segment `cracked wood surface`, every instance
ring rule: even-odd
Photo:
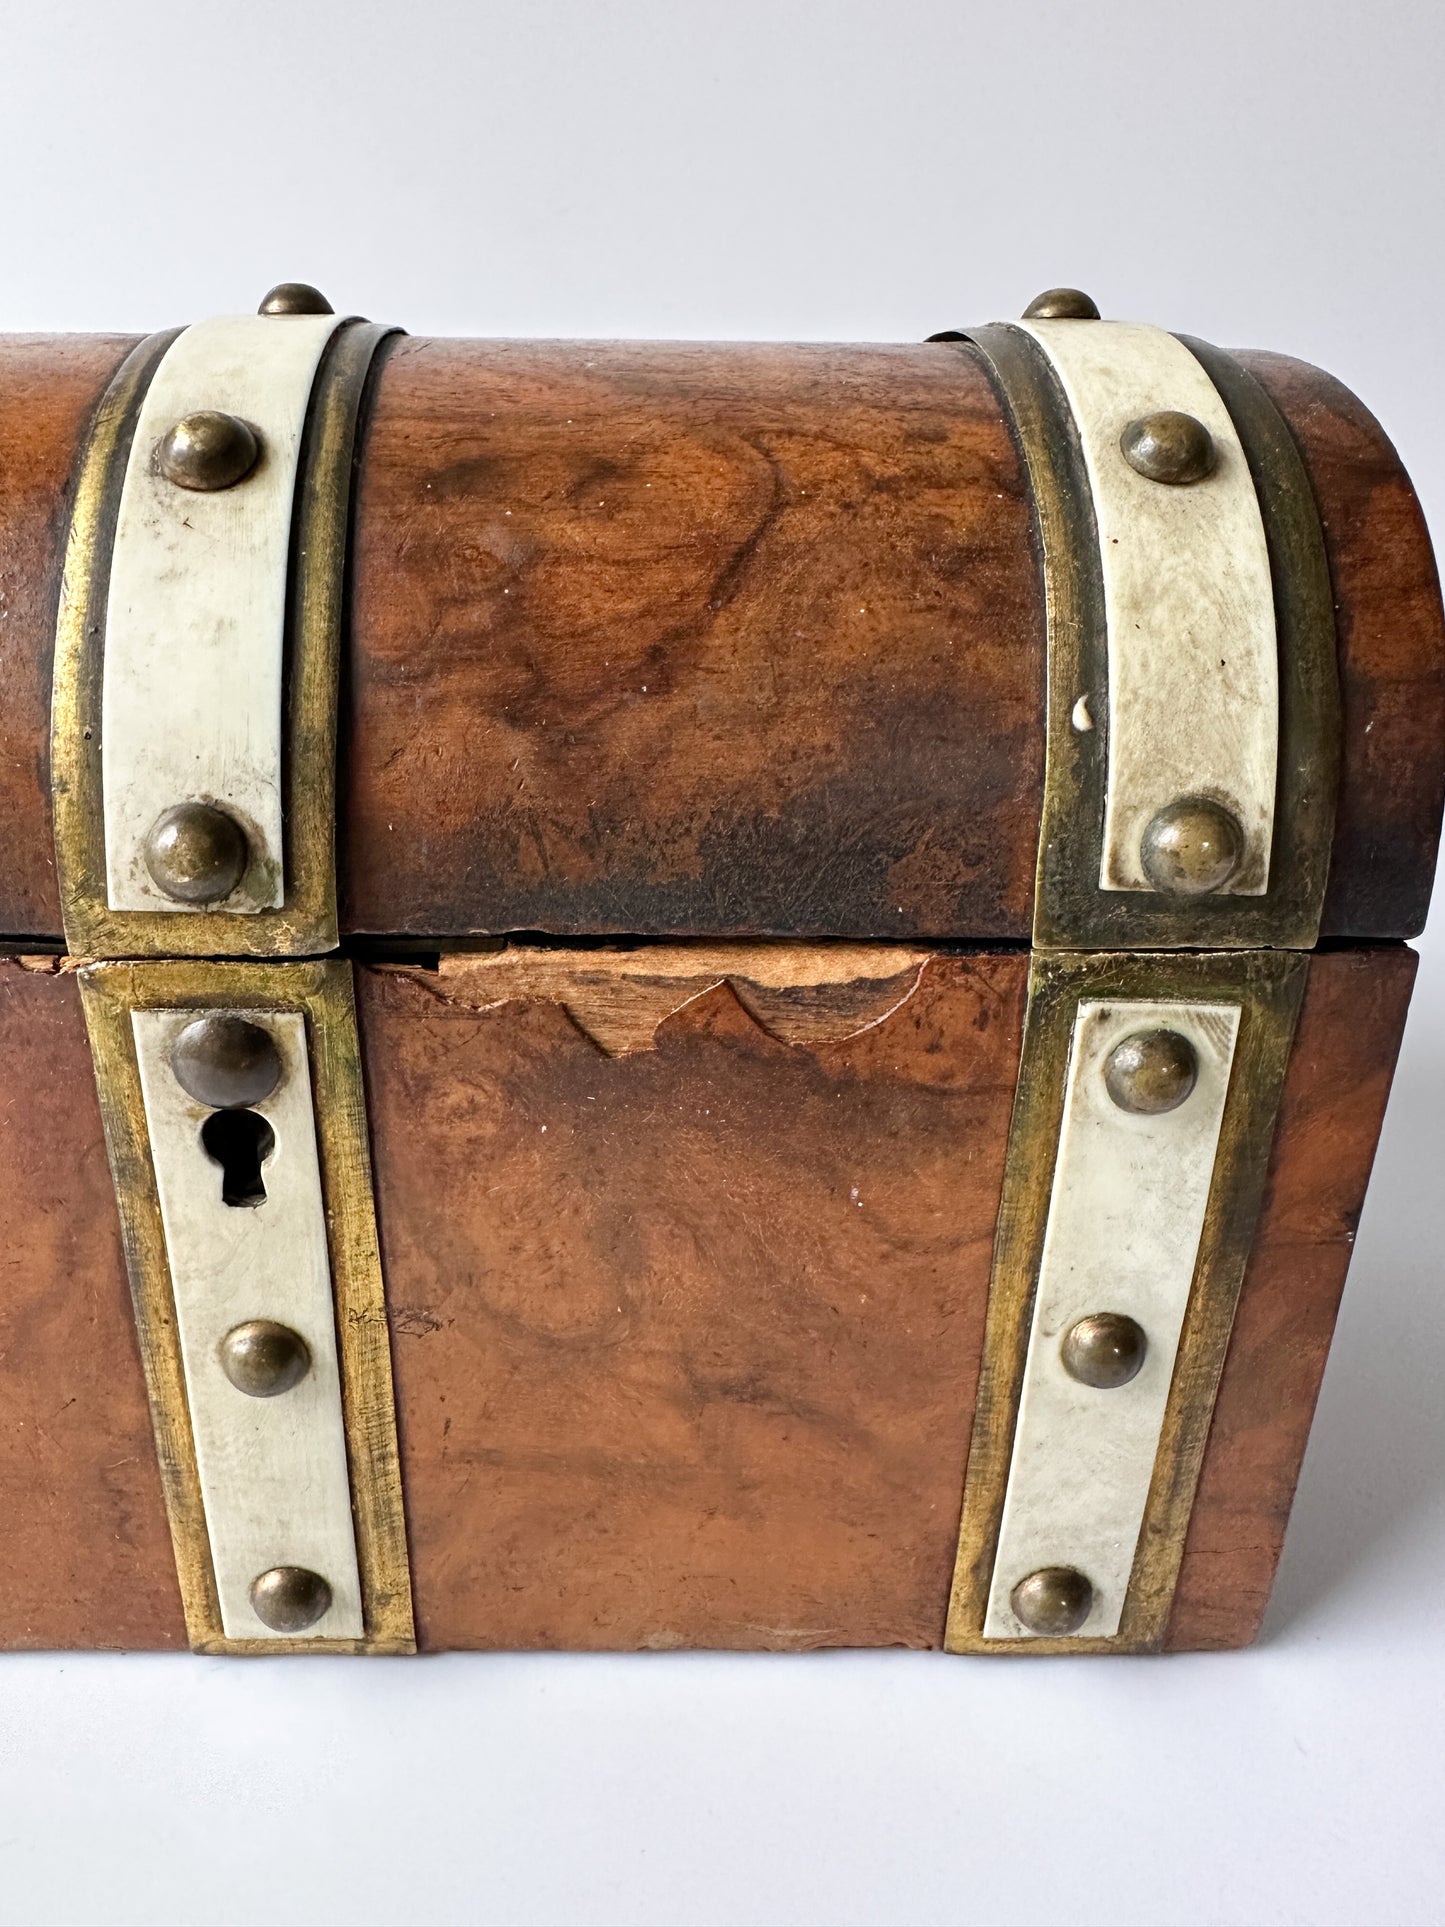
[[[436,980],[447,999],[485,1009],[504,1002],[545,1001],[559,1002],[579,1029],[612,1056],[655,1047],[659,1024],[711,989],[726,983],[753,1020],[781,1043],[802,1044],[838,1043],[884,1020],[912,996],[931,953],[902,947],[843,944],[821,947],[760,943],[725,945],[647,945],[628,950],[599,949],[580,952],[517,946],[492,955],[442,957]]]

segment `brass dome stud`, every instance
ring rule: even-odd
[[[1099,310],[1092,298],[1082,291],[1074,288],[1051,288],[1036,296],[1024,310],[1023,319],[1030,320],[1080,319],[1095,320],[1100,318]]]
[[[1189,1040],[1177,1032],[1162,1028],[1132,1033],[1115,1046],[1107,1060],[1104,1076],[1109,1096],[1119,1108],[1136,1115],[1160,1115],[1174,1110],[1184,1103],[1194,1089],[1198,1071],[1197,1055]]]
[[[171,1068],[182,1088],[197,1101],[217,1109],[245,1108],[260,1103],[274,1091],[282,1073],[281,1058],[273,1035],[261,1025],[232,1013],[210,1012],[183,1027],[171,1050]]]
[[[258,314],[265,316],[311,315],[329,315],[335,310],[323,294],[313,286],[298,282],[284,282],[273,287],[264,297],[258,308]]]
[[[1114,1390],[1132,1381],[1141,1369],[1147,1353],[1147,1337],[1142,1327],[1126,1314],[1100,1313],[1081,1318],[1067,1331],[1061,1345],[1061,1358],[1065,1371],[1076,1381],[1093,1389]]]
[[[1122,432],[1119,445],[1130,466],[1143,477],[1158,483],[1181,486],[1196,483],[1209,475],[1217,464],[1217,449],[1209,429],[1195,417],[1177,410],[1160,410],[1130,421]]]
[[[1087,1619],[1094,1604],[1094,1589],[1086,1576],[1072,1567],[1057,1566],[1040,1569],[1019,1582],[1012,1590],[1010,1603],[1015,1616],[1027,1630],[1041,1637],[1062,1638],[1077,1632]]]
[[[233,1387],[251,1398],[276,1397],[294,1388],[308,1374],[312,1357],[303,1337],[290,1328],[273,1320],[257,1319],[244,1322],[230,1330],[221,1341],[219,1355],[223,1371]]]
[[[203,492],[223,491],[236,485],[252,471],[260,455],[260,439],[250,425],[238,417],[216,410],[198,410],[184,416],[169,429],[155,448],[156,471],[178,488]]]
[[[272,1631],[289,1634],[305,1631],[321,1619],[332,1605],[332,1590],[325,1579],[311,1570],[297,1566],[280,1566],[261,1573],[250,1586],[250,1600],[257,1617]]]
[[[1239,823],[1228,810],[1206,798],[1182,797],[1165,806],[1150,820],[1141,839],[1140,860],[1145,876],[1155,890],[1168,895],[1192,897],[1217,892],[1235,874],[1243,854],[1244,838]]]
[[[173,900],[198,905],[222,901],[234,891],[245,873],[250,858],[242,827],[223,809],[198,801],[189,801],[165,810],[146,836],[143,853],[146,867],[157,888]]]

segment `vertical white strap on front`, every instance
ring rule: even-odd
[[[156,889],[142,850],[147,834],[166,810],[193,799],[221,805],[244,829],[252,856],[247,876],[226,910],[251,913],[283,907],[282,680],[293,500],[304,427],[316,372],[339,316],[241,316],[204,322],[182,332],[163,357],[142,405],[122,487],[110,571],[104,645],[101,750],[108,905],[115,910],[183,911],[195,908]],[[156,445],[181,418],[201,410],[238,416],[258,433],[262,452],[254,470],[241,483],[212,492],[175,486],[154,468]]]
[[[277,1639],[251,1608],[250,1587],[265,1572],[292,1565],[322,1576],[332,1591],[330,1610],[297,1637],[312,1640],[361,1638],[364,1628],[337,1357],[334,1305],[303,1014],[296,1012],[237,1012],[264,1025],[277,1043],[283,1070],[273,1095],[253,1108],[275,1135],[262,1168],[264,1202],[228,1205],[223,1198],[223,1171],[203,1147],[202,1126],[217,1113],[187,1095],[171,1070],[171,1047],[197,1011],[137,1010],[131,1017],[163,1226],[198,1470],[224,1633],[232,1639]],[[310,1353],[310,1371],[280,1396],[253,1397],[234,1387],[221,1366],[220,1342],[237,1326],[256,1319],[276,1321],[300,1335]]]
[[[1208,1202],[1240,1016],[1237,1004],[1138,1001],[1081,1003],[1074,1024],[1062,1122],[1010,1470],[984,1627],[985,1639],[1030,1638],[1012,1611],[1009,1597],[1020,1581],[1046,1567],[1072,1567],[1090,1581],[1094,1604],[1077,1637],[1110,1637],[1117,1634],[1149,1492]],[[1110,1053],[1130,1034],[1157,1028],[1180,1034],[1198,1058],[1195,1086],[1177,1110],[1141,1115],[1122,1109],[1109,1094],[1105,1073]],[[1079,1383],[1063,1367],[1061,1341],[1078,1320],[1107,1313],[1122,1314],[1141,1326],[1148,1344],[1143,1365],[1131,1382],[1105,1389]]]
[[[1074,418],[1093,499],[1107,624],[1107,789],[1100,887],[1107,890],[1150,890],[1139,856],[1145,830],[1158,811],[1180,798],[1201,796],[1227,807],[1243,831],[1243,855],[1223,894],[1259,897],[1267,892],[1274,817],[1279,725],[1277,638],[1270,562],[1256,491],[1237,432],[1215,387],[1189,349],[1167,332],[1139,324],[1071,319],[1019,323],[1049,358]],[[1129,423],[1160,410],[1190,414],[1210,432],[1217,458],[1213,473],[1184,487],[1164,484],[1135,472],[1120,447]]]

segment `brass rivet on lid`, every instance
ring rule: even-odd
[[[1087,1619],[1094,1603],[1093,1587],[1087,1577],[1072,1567],[1057,1566],[1040,1569],[1019,1582],[1012,1590],[1010,1601],[1015,1616],[1031,1632],[1044,1637],[1066,1637],[1078,1631]]]
[[[249,859],[246,837],[240,825],[227,812],[211,804],[191,800],[165,810],[147,834],[144,849],[146,868],[159,889],[174,900],[197,904],[219,902],[232,893],[244,875]]]
[[[322,1618],[332,1604],[332,1590],[325,1579],[311,1570],[297,1566],[280,1566],[262,1573],[251,1583],[250,1596],[253,1609],[264,1625],[277,1633],[294,1633],[306,1630]]]
[[[1023,319],[1100,319],[1099,311],[1092,298],[1082,291],[1074,288],[1052,288],[1036,296],[1024,310]]]
[[[1165,806],[1153,817],[1142,835],[1140,854],[1141,866],[1150,884],[1161,893],[1179,896],[1205,895],[1220,889],[1237,870],[1243,851],[1243,833],[1232,813],[1207,798],[1182,797]]]
[[[194,491],[222,491],[235,485],[254,469],[260,453],[260,438],[246,421],[222,411],[200,410],[185,415],[170,428],[155,449],[156,470],[175,486]]]
[[[268,292],[259,305],[258,314],[265,316],[300,315],[325,315],[335,312],[326,297],[312,285],[296,282],[286,282],[277,285]]]
[[[1122,432],[1119,445],[1128,463],[1141,475],[1156,482],[1174,485],[1188,485],[1202,480],[1212,472],[1217,462],[1216,446],[1208,428],[1195,417],[1177,410],[1160,410],[1130,421]]]
[[[1131,1033],[1113,1048],[1105,1067],[1105,1082],[1110,1097],[1121,1109],[1135,1114],[1154,1115],[1170,1112],[1184,1103],[1194,1088],[1198,1069],[1197,1055],[1190,1041],[1177,1032],[1162,1028]]]
[[[1067,1331],[1061,1345],[1061,1358],[1065,1370],[1075,1381],[1095,1389],[1116,1389],[1130,1382],[1141,1369],[1148,1349],[1145,1330],[1132,1318],[1118,1313],[1098,1313],[1081,1318]]]
[[[223,1337],[218,1351],[223,1370],[231,1385],[249,1397],[270,1398],[289,1391],[307,1375],[312,1357],[304,1339],[294,1330],[273,1320],[255,1319],[236,1326]]]
[[[260,1103],[273,1092],[281,1076],[281,1058],[273,1035],[261,1025],[232,1013],[210,1012],[183,1027],[170,1053],[172,1070],[184,1090],[199,1102],[220,1109],[248,1107]]]

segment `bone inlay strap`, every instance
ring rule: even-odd
[[[337,1356],[334,1305],[303,1014],[296,1012],[242,1012],[271,1034],[282,1068],[274,1093],[247,1109],[215,1110],[187,1095],[172,1068],[174,1045],[196,1011],[143,1010],[131,1016],[160,1206],[207,1532],[224,1633],[231,1639],[276,1638],[253,1608],[251,1587],[264,1573],[293,1567],[321,1577],[331,1592],[330,1608],[300,1634],[310,1640],[360,1638],[363,1616]],[[223,1341],[238,1329],[261,1319],[300,1337],[307,1365],[299,1380],[276,1396],[247,1395],[223,1367]],[[241,1129],[264,1126],[252,1175],[264,1188],[264,1201],[226,1201],[226,1170],[203,1138],[203,1127],[219,1118]]]
[[[232,819],[245,837],[244,873],[221,907],[242,914],[281,907],[284,896],[282,825],[282,676],[293,499],[304,426],[317,367],[339,320],[338,316],[227,317],[190,327],[167,350],[144,399],[124,478],[111,561],[105,631],[101,733],[107,891],[111,909],[194,911],[204,906],[159,888],[146,858],[147,841],[166,812],[184,803],[213,805]],[[175,425],[199,414],[228,417],[255,438],[256,458],[238,480],[178,483],[157,455]]]
[[[1064,320],[1020,324],[1048,355],[1074,418],[1094,503],[1107,622],[1107,790],[1100,888],[1139,892],[1152,887],[1140,859],[1145,832],[1159,812],[1182,798],[1201,799],[1230,813],[1242,833],[1242,852],[1221,894],[1259,897],[1267,890],[1274,819],[1279,723],[1277,642],[1271,570],[1255,488],[1232,419],[1201,365],[1184,345],[1162,330],[1129,323]],[[1212,471],[1182,487],[1137,471],[1120,444],[1130,424],[1161,411],[1190,416],[1207,431],[1215,455]]]
[[[1008,1483],[984,1628],[986,1639],[1028,1637],[1011,1604],[1014,1588],[1034,1573],[1063,1567],[1083,1576],[1093,1594],[1088,1616],[1072,1630],[1082,1637],[1111,1637],[1118,1629],[1155,1464],[1208,1201],[1240,1017],[1235,1003],[1118,1002],[1081,1004],[1075,1019],[1061,1128]],[[1133,1111],[1110,1092],[1111,1055],[1126,1039],[1161,1035],[1196,1066],[1189,1094],[1164,1112]],[[1132,1378],[1105,1386],[1081,1381],[1067,1366],[1064,1342],[1080,1321],[1105,1315],[1131,1320],[1143,1335],[1144,1361]]]

